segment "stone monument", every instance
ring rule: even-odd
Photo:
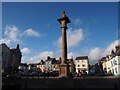
[[[62,13],[62,17],[58,19],[57,19],[60,24],[61,24],[62,34],[62,58],[60,66],[60,73],[59,77],[68,77],[69,71],[69,69],[67,61],[67,35],[66,37],[67,24],[71,22],[67,16],[66,15],[64,10]]]

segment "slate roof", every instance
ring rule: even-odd
[[[79,56],[78,58],[77,56],[75,60],[79,60],[88,59],[88,56]]]

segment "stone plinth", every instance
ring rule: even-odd
[[[68,74],[68,67],[67,69],[68,65],[66,64],[60,64],[60,73],[59,77],[62,78],[67,78]]]

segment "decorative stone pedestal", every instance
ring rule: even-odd
[[[67,78],[68,76],[68,72],[67,68],[68,70],[68,65],[66,64],[61,64],[60,67],[60,73],[59,77],[62,78]]]

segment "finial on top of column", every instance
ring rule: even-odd
[[[66,17],[65,11],[62,12],[62,17]]]

